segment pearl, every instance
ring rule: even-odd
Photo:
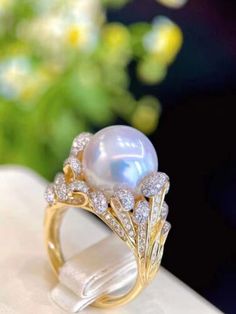
[[[90,141],[85,148],[83,156],[82,164],[85,177],[89,185],[97,189],[103,190],[109,195],[113,192],[115,187],[122,185],[127,187],[137,192],[137,187],[139,183],[144,177],[152,172],[157,171],[158,165],[158,161],[156,152],[150,140],[141,132],[131,127],[118,125],[105,128],[93,135]]]

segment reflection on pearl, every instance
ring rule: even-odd
[[[108,194],[113,192],[114,187],[118,185],[124,185],[134,190],[135,190],[138,184],[146,175],[158,170],[158,161],[156,152],[150,140],[141,132],[131,127],[118,125],[105,128],[94,135],[84,150],[83,163],[83,169],[87,182],[94,188],[105,190]]]

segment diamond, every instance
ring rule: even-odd
[[[44,196],[46,201],[51,205],[54,203],[55,199],[55,195],[54,188],[53,184],[49,184],[46,189]]]
[[[134,232],[132,230],[129,232],[129,236],[132,237],[134,236]]]
[[[171,228],[171,224],[169,222],[165,222],[162,228],[161,233],[163,235],[167,235]]]
[[[65,178],[63,173],[58,173],[55,178],[54,181],[55,185],[59,185],[65,183]]]
[[[104,213],[99,213],[103,219],[105,219],[108,226],[110,226],[110,228],[120,236],[123,240],[126,239],[125,231],[124,230],[116,219],[108,212],[106,212],[105,216]]]
[[[161,209],[161,213],[160,216],[162,220],[165,220],[167,217],[169,210],[168,206],[166,202],[164,202]]]
[[[120,227],[118,233],[120,237],[124,237],[125,235],[125,233],[123,229],[121,228]]]
[[[111,218],[110,214],[106,214],[105,218],[106,220],[110,220]]]
[[[57,196],[60,201],[64,201],[67,200],[68,197],[67,192],[67,188],[65,184],[64,184],[60,186],[57,186],[55,189]]]
[[[86,146],[89,142],[92,136],[92,134],[87,132],[83,132],[74,139],[72,145],[71,151],[71,155],[76,156],[79,152],[83,151]]]
[[[95,209],[95,211],[99,213],[103,213],[107,210],[108,206],[106,198],[104,194],[100,191],[95,191],[90,193],[90,196],[92,204]]]
[[[161,195],[162,197],[162,193],[160,192],[156,195],[155,196],[155,201],[156,205],[159,205],[161,203],[162,199]]]
[[[168,181],[169,180],[168,176],[164,173],[158,172],[154,173],[153,173],[145,177],[142,181],[140,185],[140,189],[142,193],[145,197],[152,197],[156,195],[163,187]]]
[[[139,200],[135,207],[133,217],[134,222],[137,224],[141,224],[147,221],[149,215],[150,209],[149,203],[145,200],[141,200],[140,202]]]
[[[78,181],[76,180],[69,184],[68,189],[69,191],[73,193],[74,192],[81,192],[87,194],[89,190],[89,188],[85,182],[83,181],[78,180]]]
[[[159,204],[155,203],[154,202],[152,212],[151,223],[153,227],[157,221],[159,214]]]
[[[77,175],[79,175],[81,173],[82,167],[81,162],[76,158],[72,156],[71,156],[65,160],[64,165],[64,166],[69,165],[74,173]]]
[[[132,192],[128,189],[124,188],[117,188],[115,191],[114,196],[118,198],[121,203],[123,208],[125,211],[129,211],[133,209],[135,201],[134,200],[134,196]]]
[[[129,222],[128,219],[124,219],[123,221],[126,226]]]
[[[128,224],[125,226],[128,231],[133,227],[129,224]]]
[[[124,229],[131,239],[132,242],[134,242],[134,238],[135,234],[134,227],[131,218],[130,214],[126,211],[122,211],[122,208],[120,204],[120,201],[118,200],[114,197],[112,197],[110,201],[110,204],[116,215],[118,219],[123,226]]]
[[[139,224],[138,229],[138,251],[140,256],[143,256],[145,252],[146,242],[147,225],[145,224]]]
[[[68,199],[68,196],[67,191],[68,193],[67,186],[65,180],[64,174],[60,173],[56,175],[54,182],[54,188],[59,201],[64,201]]]

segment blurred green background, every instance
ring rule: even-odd
[[[135,65],[137,78],[144,84],[151,85],[159,84],[165,79],[168,69],[181,47],[183,38],[180,28],[172,21],[166,17],[157,15],[150,24],[142,21],[127,26],[117,22],[108,22],[107,11],[119,9],[126,4],[127,0],[69,0],[65,2],[60,0],[47,1],[11,0],[0,0],[0,163],[14,163],[29,166],[50,180],[61,166],[69,151],[73,137],[83,131],[94,131],[107,125],[119,122],[129,124],[150,135],[157,126],[161,112],[161,104],[156,97],[144,94],[137,100],[129,90],[130,80],[129,67],[131,63]],[[175,8],[184,5],[184,0],[159,0],[162,4]]]
[[[236,126],[235,122],[236,42],[235,38],[236,16],[236,1],[213,0],[197,1],[191,0],[184,6],[186,0],[39,0],[0,0],[0,163],[15,163],[29,166],[51,180],[55,173],[61,169],[63,161],[68,155],[73,138],[82,131],[95,131],[110,124],[128,124],[136,127],[149,135],[157,151],[161,168],[171,177],[172,187],[167,199],[170,209],[169,219],[174,225],[168,238],[167,249],[162,262],[164,267],[227,314],[235,314],[236,252],[235,248],[236,222]]]

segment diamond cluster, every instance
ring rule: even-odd
[[[92,204],[95,209],[95,211],[99,213],[103,213],[107,210],[108,206],[108,204],[105,195],[100,191],[95,191],[90,193],[90,197]]]
[[[166,220],[166,219],[168,215],[169,210],[168,206],[166,202],[163,202],[163,204],[161,210],[160,216],[162,220]]]
[[[171,228],[171,224],[170,223],[166,221],[163,226],[161,233],[162,233],[162,236],[166,236],[170,230]]]
[[[122,205],[122,206],[125,211],[129,211],[133,209],[134,207],[135,201],[133,193],[129,189],[123,188],[117,188],[115,191],[114,196],[118,198]]]
[[[151,218],[151,222],[152,226],[156,224],[157,221],[161,214],[162,209],[161,209],[163,202],[163,198],[162,191],[160,191],[153,199],[152,213]]]
[[[67,186],[64,175],[63,173],[60,173],[56,175],[54,182],[54,186],[55,192],[59,201],[66,201],[68,198],[68,191]]]
[[[71,193],[76,192],[81,192],[87,194],[89,192],[89,188],[87,184],[84,181],[80,180],[76,180],[72,182],[71,182],[68,187],[68,188]]]
[[[82,165],[80,161],[76,157],[70,156],[70,157],[66,159],[64,163],[64,167],[68,165],[70,166],[72,170],[75,174],[75,175],[79,175],[81,173],[82,169]]]
[[[83,132],[74,139],[72,144],[71,153],[69,153],[73,156],[76,156],[85,149],[86,145],[88,144],[92,137],[92,134],[88,132]]]
[[[111,206],[112,208],[115,212],[117,217],[123,226],[127,234],[133,243],[135,240],[135,230],[130,214],[125,210],[124,209],[120,201],[118,200],[114,197],[111,201]]]
[[[145,177],[142,181],[140,185],[140,190],[142,194],[146,197],[153,197],[158,194],[163,187],[168,181],[169,180],[168,176],[164,173],[158,172],[154,173],[153,173]]]
[[[53,184],[49,184],[46,189],[45,192],[44,196],[46,201],[51,205],[54,204],[56,196],[55,195],[54,185]]]
[[[147,224],[140,224],[138,227],[138,252],[140,257],[144,256],[145,252],[147,237]]]
[[[142,201],[138,201],[134,210],[133,219],[137,224],[142,224],[146,222],[148,218],[150,210],[149,202],[145,200],[140,200]]]
[[[85,181],[82,178],[83,174],[81,173],[83,172],[81,160],[77,157],[78,153],[83,151],[86,146],[90,140],[93,134],[87,133],[82,133],[74,139],[71,150],[70,156],[65,160],[64,165],[64,170],[66,173],[68,167],[72,171],[73,175],[72,181],[68,181],[65,174],[61,173],[57,174],[54,180],[54,183],[48,186],[45,192],[45,198],[49,205],[53,205],[57,200],[61,202],[73,201],[73,193],[80,192],[87,194],[89,193],[89,188]]]
[[[117,220],[111,213],[107,212],[106,214],[101,217],[111,229],[115,231],[121,239],[126,240],[126,236],[125,232],[123,228]]]

